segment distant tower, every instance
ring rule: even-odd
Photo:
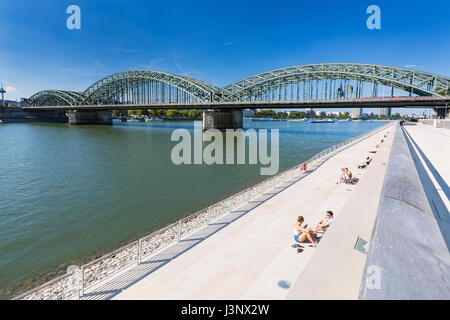
[[[3,84],[1,84],[0,91],[2,97],[1,101],[2,105],[4,102],[4,93],[6,93],[6,91],[3,87]]]
[[[391,114],[391,108],[380,108],[380,115],[390,116]]]
[[[361,118],[362,110],[362,108],[353,108],[353,111],[352,118],[356,118],[357,119]]]

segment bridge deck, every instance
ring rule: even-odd
[[[431,96],[419,97],[413,96],[411,97],[387,97],[365,98],[339,99],[290,100],[274,101],[243,101],[221,102],[195,102],[173,103],[132,104],[91,105],[74,105],[52,106],[34,106],[24,107],[24,109],[31,110],[103,110],[158,109],[262,109],[281,109],[304,108],[359,108],[416,107],[433,107],[438,106],[445,107],[450,104],[450,96],[444,97]]]

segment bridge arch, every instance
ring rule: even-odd
[[[96,82],[83,92],[84,100],[80,103],[86,105],[119,103],[122,101],[131,101],[134,103],[148,103],[154,99],[158,99],[158,102],[182,102],[187,99],[193,99],[194,101],[203,102],[218,101],[222,95],[222,89],[202,81],[185,76],[181,76],[163,72],[147,70],[131,70],[110,75]]]
[[[66,106],[66,105],[70,106],[79,104],[83,99],[82,93],[77,92],[73,91],[53,90],[45,90],[38,92],[31,96],[27,101],[27,106],[57,106],[61,105]]]
[[[307,89],[316,91],[316,98],[327,96],[327,89],[331,94],[331,88],[326,86],[328,80],[333,87],[333,80],[341,81],[341,84],[334,84],[335,98],[344,97],[348,92],[345,82],[354,81],[351,94],[358,95],[358,86],[365,83],[372,83],[374,89],[379,85],[391,87],[393,92],[394,88],[421,96],[441,96],[435,90],[439,88],[448,89],[450,85],[450,78],[411,69],[369,64],[339,63],[325,63],[323,64],[312,64],[296,66],[272,70],[242,79],[224,87],[225,94],[224,101],[242,101],[256,99],[270,92],[272,93],[278,89],[279,99],[281,100],[281,89],[293,84],[322,81],[320,89],[317,85]],[[305,86],[301,92],[306,93]],[[344,87],[341,86],[344,81]]]

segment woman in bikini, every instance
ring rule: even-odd
[[[340,177],[340,180],[335,184],[344,183],[342,182],[346,183],[352,179],[352,175],[351,170],[350,172],[348,168],[343,168],[341,169],[342,173]]]
[[[293,229],[294,235],[294,240],[299,243],[303,243],[307,238],[315,247],[317,245],[317,241],[315,240],[314,233],[311,228],[307,228],[307,224],[304,226],[302,226],[304,220],[303,216],[299,216],[294,226],[294,231]]]

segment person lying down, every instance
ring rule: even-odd
[[[379,149],[382,145],[384,143],[384,139],[381,139],[380,143],[375,146],[376,149]],[[378,151],[376,150],[369,150],[369,153],[375,153]]]
[[[359,169],[367,167],[371,162],[372,160],[372,158],[368,156],[365,161],[364,161],[359,164],[358,163],[358,168],[361,168]]]

